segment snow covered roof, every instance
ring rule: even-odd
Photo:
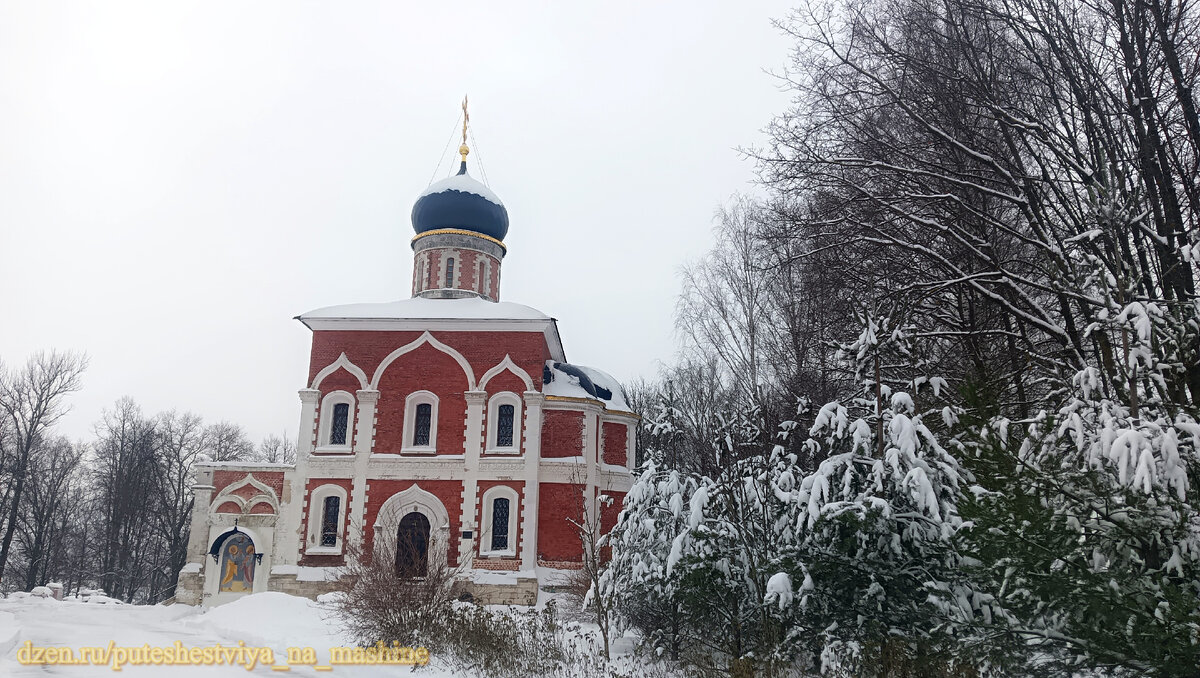
[[[549,316],[529,306],[510,302],[493,302],[477,297],[455,299],[439,299],[413,298],[389,302],[349,304],[319,308],[296,317],[302,321],[313,319],[467,319],[490,320],[552,320]]]
[[[386,331],[407,330],[430,331],[495,331],[542,332],[549,348],[549,355],[556,360],[565,361],[565,355],[555,319],[529,306],[510,302],[492,302],[479,297],[448,299],[413,298],[390,302],[349,304],[319,308],[295,317],[312,330],[339,330]]]
[[[598,400],[610,409],[622,411],[631,411],[622,388],[615,378],[599,369],[552,361],[547,361],[543,375],[543,393],[552,396]]]
[[[262,469],[283,470],[293,468],[295,464],[283,463],[229,460],[223,461],[217,461],[209,460],[206,455],[201,455],[201,458],[196,461],[196,466],[226,467],[243,469]]]
[[[425,196],[448,191],[455,191],[477,195],[499,206],[504,205],[496,193],[482,183],[465,173],[459,173],[432,184],[418,196],[418,199]]]

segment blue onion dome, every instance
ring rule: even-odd
[[[497,195],[486,186],[468,175],[465,159],[457,174],[429,186],[419,197],[412,209],[412,225],[417,234],[439,229],[457,229],[471,231],[502,241],[507,234],[509,223],[507,211]]]

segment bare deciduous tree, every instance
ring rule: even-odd
[[[80,354],[52,351],[35,354],[22,369],[4,369],[0,364],[0,416],[7,420],[7,465],[5,469],[12,487],[7,499],[4,533],[0,545],[0,579],[3,578],[18,520],[32,457],[43,443],[46,432],[68,411],[66,398],[81,387],[81,376],[87,366],[87,358]]]

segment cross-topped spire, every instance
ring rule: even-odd
[[[462,142],[459,151],[465,167],[466,158],[470,151],[467,145],[468,126],[469,120],[468,103],[468,99],[465,94],[462,104],[463,117],[462,138]]]

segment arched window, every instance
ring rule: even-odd
[[[344,540],[343,530],[347,500],[347,490],[340,485],[326,484],[313,490],[308,503],[308,520],[306,554],[333,555],[341,554]]]
[[[349,411],[349,404],[345,403],[336,403],[333,409],[333,418],[331,426],[330,441],[331,445],[346,445]]]
[[[515,407],[510,404],[502,404],[498,409],[497,438],[496,447],[512,447],[513,444]]]
[[[353,428],[353,413],[354,396],[347,391],[334,391],[325,395],[322,401],[319,422],[318,444],[317,452],[337,452],[346,453],[350,452],[351,432]]]
[[[500,392],[489,397],[488,406],[487,439],[486,452],[490,454],[520,454],[521,436],[520,426],[522,402],[520,396],[511,392]]]
[[[478,271],[476,288],[479,293],[483,295],[487,295],[487,284],[488,282],[486,274],[486,260],[481,258],[478,263]]]
[[[452,257],[446,259],[445,266],[445,283],[444,287],[449,288],[454,287],[454,279],[455,259]]]
[[[402,449],[402,453],[422,453],[426,454],[435,453],[438,424],[438,398],[430,391],[419,391],[409,395],[406,399],[404,435]]]
[[[322,515],[322,521],[320,543],[320,547],[335,547],[337,543],[339,532],[340,505],[341,499],[339,496],[330,496],[325,498]]]
[[[428,446],[430,441],[432,410],[432,405],[428,403],[422,403],[417,405],[413,441],[413,446]]]
[[[493,500],[491,539],[491,551],[503,551],[508,549],[509,541],[509,498],[497,498]]]
[[[480,539],[480,555],[486,557],[508,557],[515,556],[519,506],[518,494],[514,488],[504,485],[490,487],[483,495],[481,505],[482,509]]]

